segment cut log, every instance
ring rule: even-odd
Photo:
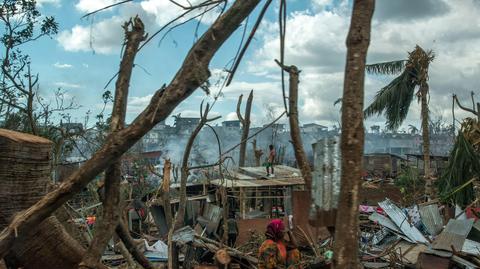
[[[0,176],[0,229],[7,227],[14,215],[19,212],[28,208],[44,196],[50,181],[51,169],[50,163],[51,157],[52,142],[44,138],[8,130],[0,129]],[[21,235],[10,250],[5,259],[9,267],[40,268],[75,268],[84,253],[84,249],[65,230],[56,217],[52,216],[44,220],[39,226],[31,228],[28,234]]]

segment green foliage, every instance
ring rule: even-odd
[[[40,12],[37,9],[35,0],[4,0],[2,4],[0,20],[3,22],[5,29],[4,33],[0,39],[6,48],[12,48],[37,39],[42,36],[48,35],[50,36],[58,33],[58,24],[53,17],[45,16],[47,17],[42,17]],[[37,27],[39,27],[39,31],[36,31]]]
[[[395,130],[398,129],[405,119],[408,113],[409,107],[413,98],[416,84],[413,82],[412,73],[405,70],[405,71],[377,93],[372,104],[363,112],[366,118],[376,114],[380,116],[383,112],[387,120],[386,127],[391,130]]]
[[[398,74],[400,73],[404,70],[406,61],[404,60],[397,60],[399,61],[394,61],[378,63],[374,64],[366,65],[366,71],[371,74],[392,75]]]
[[[428,87],[428,70],[430,62],[435,58],[432,51],[425,51],[417,45],[413,51],[409,53],[408,60],[401,60],[368,65],[366,67],[367,72],[374,74],[382,74],[386,75],[401,74],[393,80],[379,91],[378,91],[372,103],[364,112],[365,118],[375,115],[379,115],[384,114],[387,120],[386,125],[387,129],[394,130],[398,129],[405,119],[414,96],[416,87],[423,85]]]
[[[402,193],[405,204],[409,204],[414,203],[418,193],[422,190],[422,186],[424,186],[425,182],[423,178],[419,176],[419,172],[417,168],[409,166],[404,166],[401,170],[394,182],[395,185],[400,188],[400,190]]]
[[[464,184],[473,178],[477,178],[480,174],[480,157],[478,151],[473,147],[471,142],[469,142],[466,135],[462,129],[458,135],[455,143],[450,155],[448,165],[438,182],[439,191],[443,200],[463,206],[470,204],[474,199],[474,192],[472,184]]]

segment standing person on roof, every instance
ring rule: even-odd
[[[263,242],[259,249],[258,264],[258,269],[293,269],[302,268],[300,264],[301,259],[299,250],[297,249],[295,240],[291,233],[288,232],[290,239],[290,245],[284,240],[285,228],[283,221],[279,219],[273,219],[268,225],[265,235],[267,239]]]
[[[266,166],[267,176],[268,177],[274,177],[274,169],[273,165],[276,155],[275,149],[273,145],[269,145],[269,154]],[[270,170],[271,168],[271,172],[270,174]]]

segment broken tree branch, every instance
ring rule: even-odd
[[[468,108],[463,106],[460,102],[456,94],[455,95],[454,93],[453,98],[458,106],[463,110],[464,110],[471,113],[475,115],[478,115],[476,111],[473,109]]]
[[[289,111],[288,116],[289,120],[290,128],[291,141],[294,148],[294,153],[297,163],[297,165],[300,170],[305,181],[305,186],[308,193],[307,199],[311,199],[312,181],[312,173],[311,169],[310,164],[305,151],[303,145],[299,123],[298,114],[298,90],[299,78],[300,70],[294,65],[290,66],[286,66],[277,60],[274,61],[285,71],[289,74],[289,100],[288,105]]]
[[[272,1],[273,0],[267,0],[260,13],[243,47],[234,62],[232,67],[229,71],[229,75],[228,77],[225,85],[228,87],[232,81],[236,71],[247,49],[255,34],[255,33],[259,26],[268,8]]]
[[[237,105],[237,109],[236,112],[240,122],[242,126],[242,132],[240,149],[239,162],[239,167],[241,167],[245,166],[246,149],[247,145],[247,141],[250,125],[250,119],[251,109],[253,98],[253,90],[251,90],[248,97],[245,110],[245,117],[242,117],[240,109],[243,95],[240,95]]]
[[[107,169],[105,175],[105,194],[103,204],[103,210],[102,219],[97,223],[94,237],[78,268],[93,268],[100,260],[101,256],[117,225],[120,219],[120,214],[119,207],[121,203],[120,191],[121,171],[121,165],[120,160],[115,160]],[[127,104],[128,91],[134,62],[140,43],[145,40],[144,24],[138,16],[131,20],[125,23],[123,27],[125,32],[126,48],[121,62],[116,84],[115,97],[111,119],[110,132],[115,133],[124,128]]]
[[[131,236],[129,231],[124,221],[120,221],[120,223],[116,226],[115,231],[129,252],[132,256],[143,268],[148,269],[153,269],[155,268],[150,262],[144,255],[143,253],[139,251],[135,242]]]
[[[173,223],[169,229],[168,238],[169,255],[168,260],[168,268],[171,269],[173,268],[173,261],[176,260],[173,256],[174,249],[175,247],[172,238],[174,231],[182,227],[183,227],[184,218],[185,214],[186,200],[186,188],[188,176],[189,175],[188,162],[193,145],[196,138],[199,133],[204,126],[209,122],[219,119],[222,116],[215,117],[208,120],[208,114],[210,110],[210,105],[207,103],[205,110],[203,112],[203,100],[200,106],[200,120],[196,127],[193,131],[189,138],[186,145],[183,157],[181,170],[180,185],[180,192],[179,207],[175,216]]]
[[[153,96],[150,103],[145,109],[128,127],[108,136],[103,147],[94,154],[82,167],[66,178],[60,186],[46,195],[30,208],[16,215],[8,227],[3,230],[0,235],[0,258],[4,256],[14,242],[17,234],[27,232],[29,228],[37,225],[82,189],[97,175],[115,161],[159,122],[165,119],[177,106],[181,102],[189,96],[201,85],[206,82],[210,74],[208,66],[213,56],[221,46],[239,26],[244,19],[250,14],[261,0],[236,0],[226,12],[215,21],[212,25],[192,47],[179,70],[169,85],[162,90],[157,91]]]

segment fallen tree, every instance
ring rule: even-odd
[[[224,14],[220,16],[193,46],[186,57],[182,65],[168,86],[164,86],[155,93],[146,109],[134,120],[130,126],[108,136],[104,145],[79,169],[70,176],[56,189],[47,194],[43,198],[28,209],[18,214],[0,235],[0,257],[4,257],[16,240],[17,235],[28,235],[31,228],[39,224],[84,187],[97,175],[103,171],[116,160],[158,123],[166,118],[176,106],[206,82],[210,75],[208,67],[212,58],[219,48],[238,27],[243,20],[250,14],[261,0],[236,0]]]

